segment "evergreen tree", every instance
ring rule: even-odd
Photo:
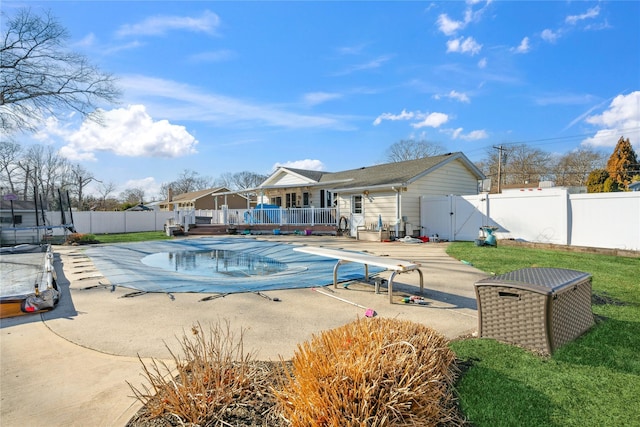
[[[609,179],[609,173],[604,169],[594,169],[589,175],[587,179],[587,193],[598,193],[605,192],[604,186],[606,181]]]
[[[632,182],[632,177],[640,172],[640,166],[638,162],[637,156],[628,138],[621,137],[616,145],[614,151],[608,160],[606,168],[612,180],[616,183],[618,188],[627,188],[628,184]]]

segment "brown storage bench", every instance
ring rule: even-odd
[[[552,354],[556,349],[578,337],[594,325],[594,319],[591,309],[591,275],[579,271],[555,268],[525,268],[478,281],[475,285],[479,318],[479,336],[490,338],[516,345],[545,354]]]

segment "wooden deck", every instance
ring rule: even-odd
[[[338,231],[336,226],[318,225],[311,226],[299,225],[285,225],[269,224],[241,225],[218,225],[199,224],[190,226],[187,234],[192,235],[218,235],[241,234],[255,235],[274,234],[274,230],[280,230],[280,234],[305,234],[307,230],[311,230],[311,235],[337,235]]]

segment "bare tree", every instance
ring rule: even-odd
[[[29,193],[28,189],[30,183],[46,196],[47,202],[53,202],[57,200],[56,188],[61,188],[66,189],[67,184],[64,180],[68,170],[68,161],[59,155],[57,151],[51,146],[33,145],[28,148],[24,156],[19,163],[24,175],[23,179],[25,200]]]
[[[174,195],[182,194],[195,191],[207,189],[212,186],[212,180],[209,178],[200,176],[199,173],[191,170],[185,169],[180,174],[177,180],[167,183],[162,184],[161,189],[162,195],[166,198],[168,194],[168,189],[171,188]]]
[[[48,13],[41,17],[27,8],[19,10],[15,17],[9,18],[2,13],[3,26],[2,43],[0,47],[0,128],[8,134],[21,130],[33,131],[46,114],[61,118],[64,112],[72,111],[77,112],[86,117],[97,119],[96,109],[99,102],[114,103],[120,95],[113,76],[102,72],[94,66],[82,55],[67,50],[64,46],[69,36],[66,30]]]
[[[16,194],[16,185],[19,181],[19,177],[16,176],[19,171],[19,165],[18,163],[22,154],[22,147],[20,144],[10,141],[2,141],[0,144],[0,186],[7,189],[11,194]]]
[[[87,171],[85,168],[78,164],[75,164],[69,168],[69,173],[70,185],[74,194],[77,198],[77,204],[78,210],[83,210],[83,201],[84,189],[88,184],[96,179],[91,172]]]
[[[100,197],[95,204],[95,208],[103,211],[110,210],[115,210],[118,206],[118,201],[110,195],[116,190],[116,184],[111,181],[107,182],[98,181],[98,194]]]
[[[508,160],[505,166],[505,173],[506,183],[511,184],[521,184],[538,182],[549,178],[550,154],[538,149],[529,147],[525,144],[518,144],[508,148],[507,155]]]
[[[559,186],[583,186],[587,185],[587,181],[590,173],[597,169],[603,169],[605,165],[605,155],[590,148],[582,148],[562,155],[553,163],[552,168],[555,184]]]
[[[532,183],[536,183],[542,180],[548,179],[552,176],[550,171],[551,161],[551,155],[538,149],[532,148],[524,144],[500,146],[498,150],[494,147],[488,150],[486,158],[477,165],[489,179],[491,177],[491,191],[497,191],[498,187],[498,182],[501,178],[503,185],[511,185]]]
[[[390,162],[397,162],[416,159],[438,155],[445,152],[444,148],[437,144],[425,141],[405,140],[401,140],[391,145],[386,152],[386,159]]]
[[[139,188],[131,188],[133,189],[128,189],[122,192],[119,197],[124,204],[133,206],[134,205],[140,204],[144,202],[144,197],[145,193],[143,189]]]
[[[244,190],[254,188],[256,187],[266,180],[267,176],[247,171],[232,173],[228,173],[224,174],[216,180],[217,185],[222,186],[234,191]]]

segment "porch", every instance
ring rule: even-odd
[[[342,223],[343,229],[340,228],[340,218],[336,208],[293,208],[259,207],[249,209],[230,209],[208,210],[177,211],[170,223],[183,225],[185,231],[192,235],[248,234],[256,235],[265,234],[338,235],[346,231],[347,222],[343,219]]]

